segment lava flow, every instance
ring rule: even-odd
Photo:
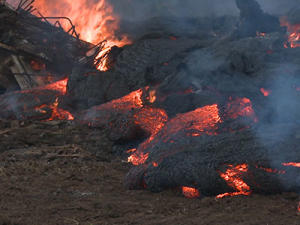
[[[230,102],[227,105],[227,107],[226,112],[229,118],[234,119],[235,119],[241,116],[244,117],[248,117],[252,119],[253,119],[254,122],[258,122],[258,118],[257,118],[254,110],[253,109],[252,103],[250,99],[246,98],[237,98],[233,100],[234,99],[230,98]]]
[[[108,69],[106,65],[107,58],[105,56],[108,51],[114,46],[122,47],[123,46],[131,43],[126,35],[117,36],[115,32],[119,30],[119,25],[120,19],[114,12],[113,6],[106,0],[93,1],[85,0],[79,0],[75,1],[71,0],[54,0],[50,3],[46,0],[36,0],[34,5],[42,15],[47,16],[59,17],[62,16],[70,18],[74,24],[77,30],[80,34],[80,38],[90,43],[97,44],[103,41],[106,41],[103,49],[96,58],[97,59],[104,57],[98,67],[99,70],[104,71]],[[70,30],[70,25],[65,21],[60,21],[65,30]]]
[[[288,35],[288,43],[285,43],[285,48],[291,47],[289,48],[295,48],[300,47],[300,24],[293,24],[289,23],[286,17],[282,17],[284,18],[281,18],[281,26],[287,27]]]
[[[200,197],[200,193],[199,192],[196,188],[188,187],[183,186],[182,188],[182,192],[185,197],[188,198],[193,199],[191,198],[196,198]]]
[[[49,121],[58,120],[74,120],[74,119],[73,115],[69,112],[60,108],[58,108],[59,102],[58,97],[57,97],[54,103],[49,105],[43,105],[35,108],[36,110],[42,113],[47,113],[46,108],[50,108],[52,111],[51,117],[47,120]]]
[[[300,168],[300,163],[298,162],[299,163],[295,162],[290,162],[288,163],[282,163],[283,166],[291,166]]]
[[[139,152],[135,149],[130,149],[132,150],[128,150],[127,153],[133,152],[133,154],[131,154],[128,158],[128,162],[132,163],[133,165],[137,166],[141,164],[144,164],[147,160],[149,156],[149,153],[144,154],[143,152]]]
[[[227,182],[227,184],[236,190],[238,191],[230,193],[219,194],[216,198],[222,198],[228,196],[245,195],[249,195],[251,194],[251,190],[249,186],[243,181],[241,177],[242,173],[247,173],[248,171],[248,165],[246,164],[243,164],[235,166],[231,165],[228,165],[229,167],[226,171],[225,173],[220,172],[220,176]]]

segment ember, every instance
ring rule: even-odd
[[[193,199],[191,198],[196,198],[200,197],[200,193],[199,192],[196,188],[188,187],[183,186],[182,188],[182,192],[185,197],[188,198]]]
[[[237,192],[230,193],[226,193],[218,195],[217,198],[222,198],[227,196],[246,195],[250,195],[251,193],[250,187],[242,180],[242,174],[248,172],[248,165],[246,164],[242,164],[240,165],[235,166],[231,165],[228,165],[230,168],[225,171],[227,172],[224,173],[220,172],[220,176],[226,181],[228,185],[237,190]]]

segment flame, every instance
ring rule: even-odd
[[[300,47],[300,24],[290,24],[287,19],[287,17],[282,17],[280,23],[281,21],[281,26],[287,27],[288,35],[288,39],[286,43],[284,44],[285,48],[291,47],[289,48],[295,48]]]
[[[291,166],[300,168],[300,163],[298,162],[299,163],[295,162],[290,162],[288,163],[282,163],[283,166]]]
[[[70,18],[75,26],[77,31],[80,33],[80,38],[88,42],[96,44],[106,40],[105,46],[102,52],[95,58],[98,59],[105,55],[114,46],[122,47],[127,44],[130,44],[130,41],[126,35],[118,36],[116,33],[119,29],[120,18],[115,13],[112,5],[106,0],[93,1],[87,0],[54,0],[50,3],[46,0],[35,0],[34,6],[45,16],[50,16],[57,17],[64,16]],[[104,57],[98,67],[98,69],[104,71],[108,69],[106,65],[107,61],[107,57]],[[65,30],[69,30],[70,26],[66,21],[60,21]]]
[[[270,95],[271,93],[272,92],[263,88],[260,89],[260,90],[262,94],[266,97]]]
[[[299,201],[297,209],[298,213],[300,213],[300,203]]]
[[[237,98],[234,100],[233,101],[231,97],[230,99],[230,101],[227,105],[227,109],[226,110],[227,114],[231,119],[235,119],[241,116],[243,117],[247,117],[252,118],[254,122],[258,122],[258,118],[257,118],[255,113],[253,109],[251,100],[247,98]]]
[[[236,190],[238,191],[231,193],[226,193],[218,195],[216,198],[222,198],[228,196],[245,195],[249,195],[251,194],[251,190],[249,186],[242,180],[241,175],[243,173],[249,172],[248,171],[248,165],[246,164],[243,164],[235,166],[231,165],[228,165],[229,167],[226,171],[225,173],[220,172],[220,176],[227,182],[227,184]]]
[[[182,192],[185,197],[188,198],[193,199],[191,198],[196,198],[200,197],[200,193],[199,192],[196,188],[188,187],[183,186],[182,188]]]

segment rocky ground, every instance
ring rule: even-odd
[[[64,122],[10,122],[0,121],[0,225],[15,225],[66,224],[70,225],[123,224],[211,224],[226,225],[230,224],[257,225],[300,225],[300,216],[297,212],[298,195],[293,193],[286,193],[268,196],[254,195],[246,197],[241,196],[216,200],[215,198],[187,199],[183,197],[179,190],[171,190],[156,194],[145,191],[129,191],[124,188],[123,181],[125,175],[131,167],[124,161],[125,157],[106,137],[106,131],[72,124]]]

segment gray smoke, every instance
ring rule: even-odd
[[[132,21],[144,20],[153,17],[161,16],[165,17],[169,16],[182,17],[199,17],[233,15],[238,15],[239,12],[235,4],[235,0],[150,0],[109,0],[113,4],[116,11],[121,17],[122,19]],[[264,11],[265,11],[271,14],[275,14],[279,15],[286,14],[290,10],[296,7],[299,7],[299,0],[257,0],[262,7]]]

